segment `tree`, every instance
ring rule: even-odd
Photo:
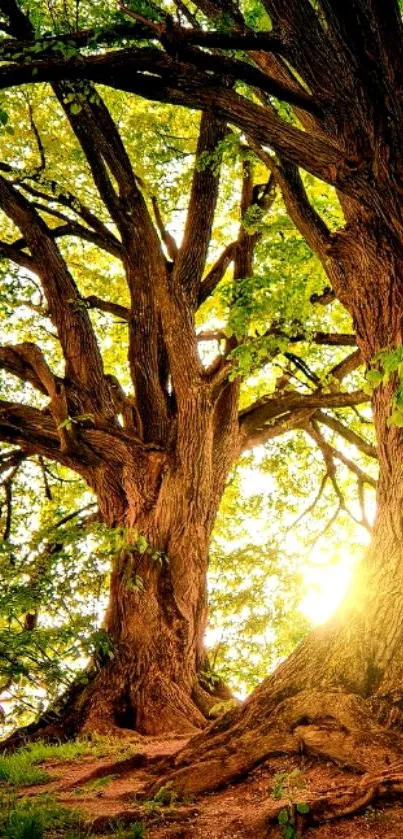
[[[338,418],[320,410],[359,405],[368,398],[360,389],[344,391],[340,385],[362,359],[357,349],[328,366],[328,380],[311,372],[305,361],[291,352],[291,345],[306,340],[307,323],[274,321],[268,323],[256,344],[249,329],[248,289],[253,279],[253,256],[262,234],[258,221],[274,201],[274,183],[281,184],[286,200],[299,195],[315,244],[327,242],[327,227],[309,203],[295,167],[283,161],[261,180],[262,164],[234,137],[244,156],[238,232],[209,266],[208,253],[219,190],[221,152],[232,139],[225,108],[202,113],[182,243],[178,245],[165,225],[159,202],[136,171],[109,108],[94,84],[93,66],[105,65],[104,81],[123,79],[110,65],[122,54],[116,50],[98,53],[98,42],[113,43],[120,38],[149,37],[148,25],[130,23],[43,35],[50,19],[8,0],[0,5],[6,39],[3,49],[10,61],[0,69],[2,85],[50,79],[56,121],[65,116],[72,131],[64,151],[83,168],[78,181],[90,185],[91,204],[59,184],[48,170],[46,133],[37,128],[30,99],[26,105],[32,140],[22,140],[21,154],[35,137],[38,157],[37,169],[21,170],[12,156],[0,166],[0,206],[8,221],[8,237],[0,244],[3,257],[41,281],[39,315],[48,318],[59,348],[52,365],[37,342],[28,341],[0,348],[1,369],[29,385],[36,397],[1,401],[0,439],[8,445],[2,459],[7,478],[20,457],[35,455],[56,462],[80,475],[96,495],[101,521],[121,534],[121,545],[111,575],[110,600],[104,626],[115,652],[112,660],[70,690],[54,719],[54,734],[127,726],[150,734],[171,729],[193,731],[204,724],[209,706],[227,693],[223,685],[210,689],[200,677],[207,666],[203,640],[206,617],[206,572],[211,531],[228,475],[240,453],[294,428],[307,428],[322,450],[329,479],[334,482],[334,456],[354,470],[360,487],[375,482],[325,440],[320,428],[329,425],[368,454],[371,446]],[[75,276],[77,251],[71,243],[75,238],[105,253],[123,268],[127,303],[80,292]],[[110,313],[128,324],[129,394],[114,374],[106,372],[91,309]],[[311,390],[292,386],[288,375],[281,375],[276,388],[239,407],[241,377],[247,354],[247,373],[265,365],[282,348],[288,362],[309,378]],[[229,265],[233,264],[229,330],[199,335],[195,327],[196,310],[217,288]],[[183,66],[160,50],[146,47],[143,81],[148,85],[161,61],[164,78]],[[309,330],[312,346],[355,346],[355,335]],[[218,351],[210,364],[202,362],[197,345],[213,338]],[[183,72],[208,94],[207,76],[185,63]],[[266,74],[250,65],[245,82],[262,81]],[[283,126],[282,119],[250,102],[272,124]],[[302,137],[301,130],[283,123],[289,142]],[[225,81],[223,97],[239,102],[231,81]],[[298,92],[296,102],[312,111],[310,97]],[[21,103],[9,101],[10,113],[21,119]],[[1,119],[6,128],[11,121],[5,101]],[[86,57],[77,56],[77,45],[84,47]],[[318,139],[316,151],[329,144]],[[91,24],[92,7],[85,12]],[[125,62],[132,49],[123,50]]]

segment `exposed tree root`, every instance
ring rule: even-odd
[[[298,828],[302,832],[303,828],[353,816],[373,804],[383,802],[389,802],[401,796],[403,789],[403,764],[401,763],[395,767],[380,773],[367,773],[358,780],[343,784],[325,794],[309,794],[303,793],[299,795],[299,801],[308,805],[309,810],[306,815],[298,814]],[[276,801],[272,800],[269,804],[262,808],[247,827],[254,827],[258,833],[263,827],[267,827],[271,823],[276,823],[280,812],[287,806],[287,800]]]
[[[247,703],[242,710],[226,716],[212,725],[202,734],[192,739],[189,745],[176,756],[173,768],[150,789],[149,794],[153,795],[164,784],[169,783],[179,795],[199,794],[216,790],[243,777],[271,757],[285,754],[292,755],[304,753],[328,760],[358,773],[385,772],[391,764],[397,764],[403,760],[403,737],[382,728],[371,715],[365,700],[359,697],[339,692],[329,693],[303,691],[278,703],[271,711],[258,720],[253,702]]]
[[[92,834],[96,834],[108,832],[116,825],[123,826],[128,826],[138,821],[149,823],[160,819],[162,814],[153,815],[146,811],[144,807],[138,806],[128,810],[126,809],[114,814],[113,818],[102,815],[92,820],[87,824]],[[198,812],[198,807],[191,805],[183,805],[179,808],[171,807],[165,809],[163,814],[164,824],[180,821],[187,821],[195,816]]]

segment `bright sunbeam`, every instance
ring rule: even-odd
[[[316,625],[327,621],[344,598],[351,579],[353,569],[351,561],[331,565],[304,568],[304,582],[308,590],[301,602],[300,609],[306,617]]]

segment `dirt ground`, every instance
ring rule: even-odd
[[[161,762],[172,756],[187,742],[183,739],[138,738],[135,755],[116,761],[112,754],[102,757],[81,757],[73,763],[46,762],[45,767],[51,778],[44,784],[19,790],[22,796],[35,796],[50,792],[60,804],[82,811],[84,822],[92,834],[101,837],[110,836],[119,824],[123,827],[141,821],[146,827],[148,839],[274,839],[286,836],[278,821],[279,805],[285,810],[309,800],[310,796],[332,791],[344,785],[353,773],[308,757],[272,759],[259,767],[246,778],[216,793],[202,796],[194,800],[168,800],[163,802],[146,798],[145,791],[161,773]],[[318,825],[307,815],[301,816],[296,832],[308,839],[403,839],[403,806],[397,797],[391,802],[377,806],[376,800],[356,814]]]

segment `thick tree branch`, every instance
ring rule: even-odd
[[[102,406],[102,397],[106,394],[101,356],[88,314],[80,305],[80,297],[74,281],[43,220],[25,198],[4,177],[0,175],[0,207],[12,220],[20,230],[31,252],[35,254],[38,270],[47,300],[51,318],[57,329],[67,366],[67,375],[81,384],[87,389],[91,405],[96,410]]]
[[[370,475],[362,470],[357,464],[333,446],[327,442],[319,430],[316,423],[311,421],[307,427],[307,432],[315,441],[321,450],[323,454],[326,463],[334,462],[335,459],[338,460],[357,476],[359,480],[375,488],[377,484],[376,480]]]
[[[89,163],[95,184],[107,209],[118,228],[122,241],[122,255],[131,301],[131,313],[129,331],[129,364],[142,426],[147,440],[162,443],[165,438],[168,424],[168,402],[164,339],[161,332],[160,317],[161,305],[157,298],[167,283],[167,267],[160,240],[116,125],[112,119],[106,106],[94,88],[77,84],[57,84],[55,90]],[[79,109],[77,113],[71,107],[72,95]]]
[[[132,316],[131,315],[130,309],[114,302],[105,300],[95,295],[91,295],[83,299],[89,308],[94,308],[113,315],[125,321],[130,321]]]
[[[185,290],[193,309],[197,308],[197,303],[200,283],[210,242],[215,210],[218,196],[220,166],[217,163],[218,147],[226,132],[226,127],[224,123],[213,118],[210,112],[204,112],[201,117],[200,126],[192,184],[183,240],[180,246],[173,273],[173,282]]]
[[[12,244],[0,241],[0,258],[8,259],[21,267],[33,272],[36,272],[37,268],[36,263],[32,256],[22,251],[18,241]]]
[[[32,366],[26,356],[24,351],[27,345],[22,344],[13,346],[0,346],[0,367],[25,382],[29,382],[32,386],[43,394],[47,395],[47,390],[45,385],[39,376],[37,372]]]
[[[288,213],[293,222],[312,250],[320,257],[323,262],[329,262],[329,250],[332,240],[330,231],[322,218],[310,203],[297,166],[286,161],[278,162],[251,139],[250,144],[256,154],[274,175],[279,186]]]
[[[0,11],[8,20],[10,25],[10,29],[15,37],[20,38],[23,40],[34,38],[34,29],[27,16],[21,9],[17,1],[15,0],[0,0]]]
[[[321,23],[313,6],[308,0],[287,0],[287,4],[281,0],[264,0],[264,5],[270,17],[275,30],[280,36],[285,45],[284,55],[289,63],[305,81],[314,95],[322,95],[335,90],[343,73],[343,67],[328,35]]]
[[[334,378],[341,382],[348,375],[359,367],[363,362],[362,354],[359,348],[334,366],[327,375],[328,379]]]
[[[182,59],[200,69],[215,73],[233,82],[242,81],[256,89],[306,111],[311,114],[321,115],[321,109],[317,102],[306,92],[287,85],[271,77],[252,64],[225,56],[221,54],[209,53],[204,50],[196,49],[189,47],[183,47],[178,43],[171,44],[165,37],[162,42],[169,53]]]
[[[319,410],[314,415],[314,419],[320,423],[327,426],[338,434],[351,444],[368,456],[377,460],[378,455],[376,446],[371,444],[354,431],[349,428],[336,417],[327,414],[323,411]]]
[[[229,266],[234,259],[237,246],[237,242],[233,242],[226,247],[202,281],[199,290],[198,306],[200,306],[213,292],[223,278],[226,271]]]
[[[28,65],[0,67],[0,89],[34,82],[87,79],[141,95],[159,101],[176,103],[203,110],[211,108],[213,101],[215,115],[238,126],[259,143],[270,146],[286,159],[305,168],[313,174],[327,182],[348,188],[346,178],[350,171],[345,165],[344,153],[331,142],[309,134],[285,122],[275,114],[222,86],[222,73],[203,72],[188,64],[179,63],[157,49],[145,47],[133,50],[116,50],[108,54],[42,61],[34,61]]]
[[[51,416],[35,408],[17,403],[0,400],[0,440],[16,445],[29,454],[39,453],[51,459],[59,460],[59,435],[55,422]]]
[[[285,430],[289,430],[288,423],[293,421],[293,413],[308,409],[319,408],[343,407],[356,405],[369,401],[368,395],[361,391],[346,393],[341,392],[325,393],[320,391],[308,394],[303,394],[295,392],[285,394],[278,397],[274,396],[263,397],[251,406],[241,411],[239,415],[242,450],[250,449],[265,442],[272,436],[271,429],[279,423],[286,423]],[[297,426],[301,425],[301,413]]]

